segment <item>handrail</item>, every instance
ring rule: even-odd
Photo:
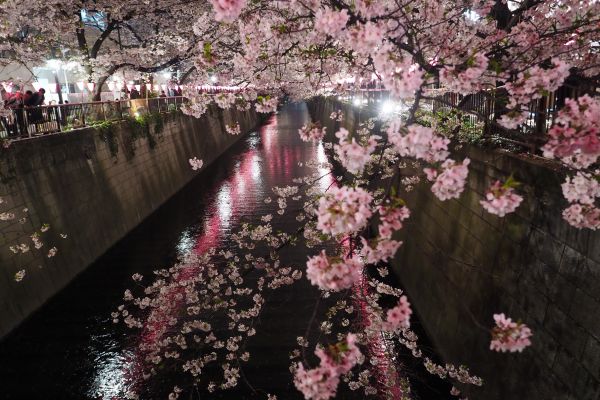
[[[128,117],[134,117],[148,113],[174,111],[179,110],[187,100],[184,96],[172,96],[170,97],[163,97],[90,102],[72,103],[3,109],[0,115],[0,140],[17,140],[50,133],[64,132],[79,128],[91,126],[100,121],[109,121],[122,120]]]

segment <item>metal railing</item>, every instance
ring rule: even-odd
[[[187,101],[185,97],[178,96],[174,97],[163,97],[143,99],[80,103],[74,103],[5,109],[0,114],[0,138],[14,140],[52,133],[62,132],[94,125],[102,121],[115,121],[148,113],[175,111],[180,109],[183,104]]]
[[[425,93],[429,99],[423,103],[431,111],[435,112],[457,110],[463,113],[463,117],[473,124],[479,123],[483,125],[483,135],[522,146],[530,150],[535,151],[536,146],[547,140],[547,132],[552,125],[559,109],[563,107],[566,98],[576,98],[584,94],[598,95],[598,87],[587,85],[577,85],[565,84],[555,92],[545,94],[542,98],[532,101],[525,107],[528,112],[528,117],[518,130],[510,130],[503,127],[496,122],[501,112],[506,110],[501,109],[503,103],[497,99],[493,91],[485,91],[465,96],[440,89],[427,89]],[[373,106],[378,103],[382,103],[390,98],[389,93],[386,89],[358,89],[348,90],[348,96],[342,99],[353,102],[357,105]]]

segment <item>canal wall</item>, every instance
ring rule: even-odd
[[[561,213],[566,204],[560,192],[560,184],[565,177],[557,165],[538,159],[524,159],[504,151],[464,146],[452,155],[458,159],[469,157],[471,161],[467,187],[459,199],[441,202],[430,192],[430,184],[423,182],[402,194],[411,210],[411,217],[399,236],[404,242],[392,265],[424,329],[444,361],[467,366],[486,381],[484,386],[465,392],[470,399],[600,399],[600,257],[600,232],[574,229],[562,220]],[[492,314],[501,312],[523,321],[533,329],[532,346],[520,354],[495,353],[489,350],[490,335],[487,329],[493,325]],[[308,105],[313,119],[327,127],[329,141],[334,141],[333,133],[342,125],[352,132],[359,123],[374,115],[373,111],[332,100],[318,99]],[[506,179],[512,172],[523,185],[518,189],[526,197],[516,213],[500,219],[484,211],[479,203],[486,189],[497,179]],[[338,124],[329,118],[330,112],[343,111],[344,121]]]
[[[241,112],[211,107],[205,115],[198,119],[178,113],[161,114],[161,118],[147,118],[143,124],[127,121],[13,142],[8,149],[0,149],[0,212],[15,213],[15,220],[0,221],[0,337],[6,334],[185,185],[200,172],[192,171],[187,159],[196,157],[208,165],[244,135],[233,136],[225,133],[225,125],[239,122],[243,134],[258,125],[260,117],[253,111]],[[30,236],[46,223],[50,225],[49,230],[40,234],[43,247],[36,250]],[[8,248],[22,243],[27,244],[31,250],[16,255]],[[15,282],[15,274],[24,268],[26,275],[22,281]],[[51,247],[58,248],[55,257],[47,257]]]

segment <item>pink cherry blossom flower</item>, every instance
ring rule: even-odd
[[[550,139],[542,148],[545,157],[552,158],[558,158],[571,167],[578,169],[586,168],[597,161],[600,156],[600,101],[585,94],[576,100],[566,99],[564,108],[560,110],[553,126],[548,132]]]
[[[410,304],[404,295],[399,298],[398,304],[393,308],[387,311],[387,316],[386,320],[384,324],[384,329],[391,331],[406,329],[410,328],[410,316],[412,313],[410,306]]]
[[[256,111],[260,113],[269,113],[274,112],[277,110],[278,100],[276,97],[274,97],[267,99],[263,98],[258,102],[255,105]]]
[[[361,362],[362,355],[357,345],[357,336],[352,333],[348,333],[344,341],[329,346],[325,348],[317,348],[314,353],[320,358],[320,367],[325,367],[337,375],[343,375],[350,371],[357,363]]]
[[[236,20],[239,16],[246,5],[247,0],[209,0],[213,7],[215,14],[215,18],[217,21],[228,22],[232,22]]]
[[[397,53],[390,46],[384,46],[373,56],[373,60],[376,70],[380,75],[385,86],[390,92],[393,97],[401,99],[412,97],[417,89],[419,89],[423,83],[423,79],[424,71],[420,68],[418,64],[413,63],[409,58],[398,58]]]
[[[468,167],[470,160],[466,157],[461,164],[457,164],[454,160],[448,159],[442,165],[443,171],[438,174],[428,173],[428,178],[432,177],[435,181],[431,189],[434,194],[442,201],[454,198],[458,198],[463,191],[468,173]]]
[[[296,387],[303,395],[306,400],[327,400],[335,396],[339,382],[339,376],[327,368],[321,367],[306,370],[302,364],[300,364],[294,374],[294,383]]]
[[[188,160],[189,162],[189,163],[194,171],[201,169],[203,165],[203,161],[198,159],[199,158],[195,157],[193,158]]]
[[[356,364],[362,362],[363,357],[357,345],[357,338],[355,334],[349,333],[344,341],[331,345],[326,348],[317,348],[314,353],[320,358],[320,365],[307,371],[302,364],[299,364],[294,374],[294,383],[297,389],[303,393],[305,399],[310,400],[325,400],[335,397],[341,375],[348,373]]]
[[[401,156],[408,156],[424,160],[428,162],[443,161],[448,157],[449,153],[447,149],[450,140],[444,137],[435,134],[431,128],[413,124],[407,127],[407,133],[403,136],[393,124],[388,131],[388,136],[389,140],[395,147],[398,152]]]
[[[340,11],[336,11],[326,7],[327,8],[317,10],[315,17],[314,27],[316,31],[332,36],[338,35],[345,27],[349,19],[349,16],[346,9]]]
[[[476,53],[467,63],[467,68],[462,70],[457,69],[456,67],[444,67],[440,72],[440,83],[451,90],[464,94],[473,93],[482,89],[483,87],[483,81],[480,79],[487,69],[489,62],[488,58],[483,53]]]
[[[375,241],[375,247],[373,248],[365,238],[361,237],[362,246],[361,251],[361,256],[363,257],[366,264],[376,264],[381,261],[387,261],[393,257],[402,243],[401,241],[397,241],[385,238]]]
[[[372,212],[369,206],[372,200],[372,196],[365,190],[359,187],[353,188],[344,186],[340,187],[332,187],[320,199],[317,214],[318,219],[316,227],[325,233],[333,235],[354,233],[365,227],[372,214]]]
[[[521,352],[532,343],[529,338],[532,336],[531,330],[523,323],[514,322],[502,313],[493,315],[496,325],[492,330],[492,339],[490,345],[491,350],[503,352]]]
[[[394,207],[390,205],[381,205],[377,207],[380,217],[380,223],[378,228],[379,234],[382,238],[391,238],[393,232],[402,228],[402,221],[406,219],[410,216],[410,210],[406,206]]]
[[[492,214],[498,215],[499,217],[503,217],[507,214],[515,211],[522,201],[523,197],[515,193],[512,187],[503,186],[500,181],[496,181],[487,191],[485,200],[481,200],[480,203],[486,211]]]
[[[600,229],[600,209],[593,205],[584,205],[575,203],[564,210],[562,216],[568,223],[574,227],[582,229],[583,228],[594,230]]]
[[[235,123],[237,124],[227,125],[226,126],[226,132],[232,135],[238,135],[241,133],[241,129],[239,123]]]
[[[561,186],[564,197],[571,203],[577,203],[589,205],[593,205],[597,197],[600,197],[600,183],[590,173],[577,172],[576,177],[567,177],[565,181]]]
[[[349,288],[360,279],[362,271],[362,263],[355,257],[343,259],[339,258],[328,258],[324,250],[319,254],[312,257],[307,261],[306,277],[312,284],[323,290],[329,290],[338,291]]]
[[[377,140],[381,138],[380,136],[374,135],[369,136],[365,145],[364,146],[356,142],[354,138],[348,139],[348,131],[342,127],[336,134],[339,139],[339,145],[334,145],[334,149],[339,158],[342,165],[350,172],[354,174],[360,174],[366,165],[370,161],[370,157],[377,145]]]
[[[318,124],[314,124],[310,123],[310,124],[305,125],[299,130],[299,134],[301,139],[306,142],[312,141],[313,142],[318,142],[323,139],[326,133],[326,127],[321,128]]]

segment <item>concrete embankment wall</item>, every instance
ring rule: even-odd
[[[564,176],[555,165],[530,158],[524,159],[502,151],[466,146],[452,154],[457,160],[469,156],[471,163],[467,187],[459,199],[441,202],[431,192],[429,183],[421,182],[411,192],[402,194],[411,210],[411,216],[400,236],[404,242],[394,262],[394,268],[428,335],[445,361],[465,365],[485,380],[484,386],[467,392],[469,399],[574,399],[600,399],[600,232],[574,229],[562,220],[561,213],[566,204],[559,189]],[[523,321],[533,329],[533,345],[521,354],[502,354],[489,351],[490,334],[486,329],[493,325],[492,314],[501,312]],[[497,179],[506,179],[512,172],[523,185],[518,189],[526,198],[515,214],[499,218],[484,211],[479,203],[486,189]],[[332,100],[319,99],[310,103],[311,116],[327,127],[329,136],[342,126],[352,131],[359,122],[373,116],[372,112]],[[343,110],[344,120],[340,125],[329,118],[330,112]]]
[[[0,211],[17,214],[14,221],[0,221],[0,338],[7,333],[125,235],[199,173],[191,170],[187,159],[197,157],[208,165],[240,138],[225,133],[225,124],[240,123],[242,132],[247,132],[257,125],[260,117],[252,110],[247,112],[225,111],[212,107],[200,120],[180,113],[162,114],[162,118],[149,122],[149,131],[132,129],[133,125],[123,122],[115,123],[108,129],[89,128],[15,142],[9,148],[0,150],[0,195],[3,200]],[[50,224],[50,229],[41,235],[44,246],[36,251],[29,236],[45,223]],[[27,243],[32,250],[23,254],[13,254],[8,247],[21,243]],[[15,282],[15,272],[26,269],[26,277],[20,282]],[[54,258],[47,258],[48,250],[54,245],[59,250]],[[24,215],[23,208],[28,208],[26,221],[22,224],[17,220]],[[67,234],[67,239],[62,239],[61,233]]]

